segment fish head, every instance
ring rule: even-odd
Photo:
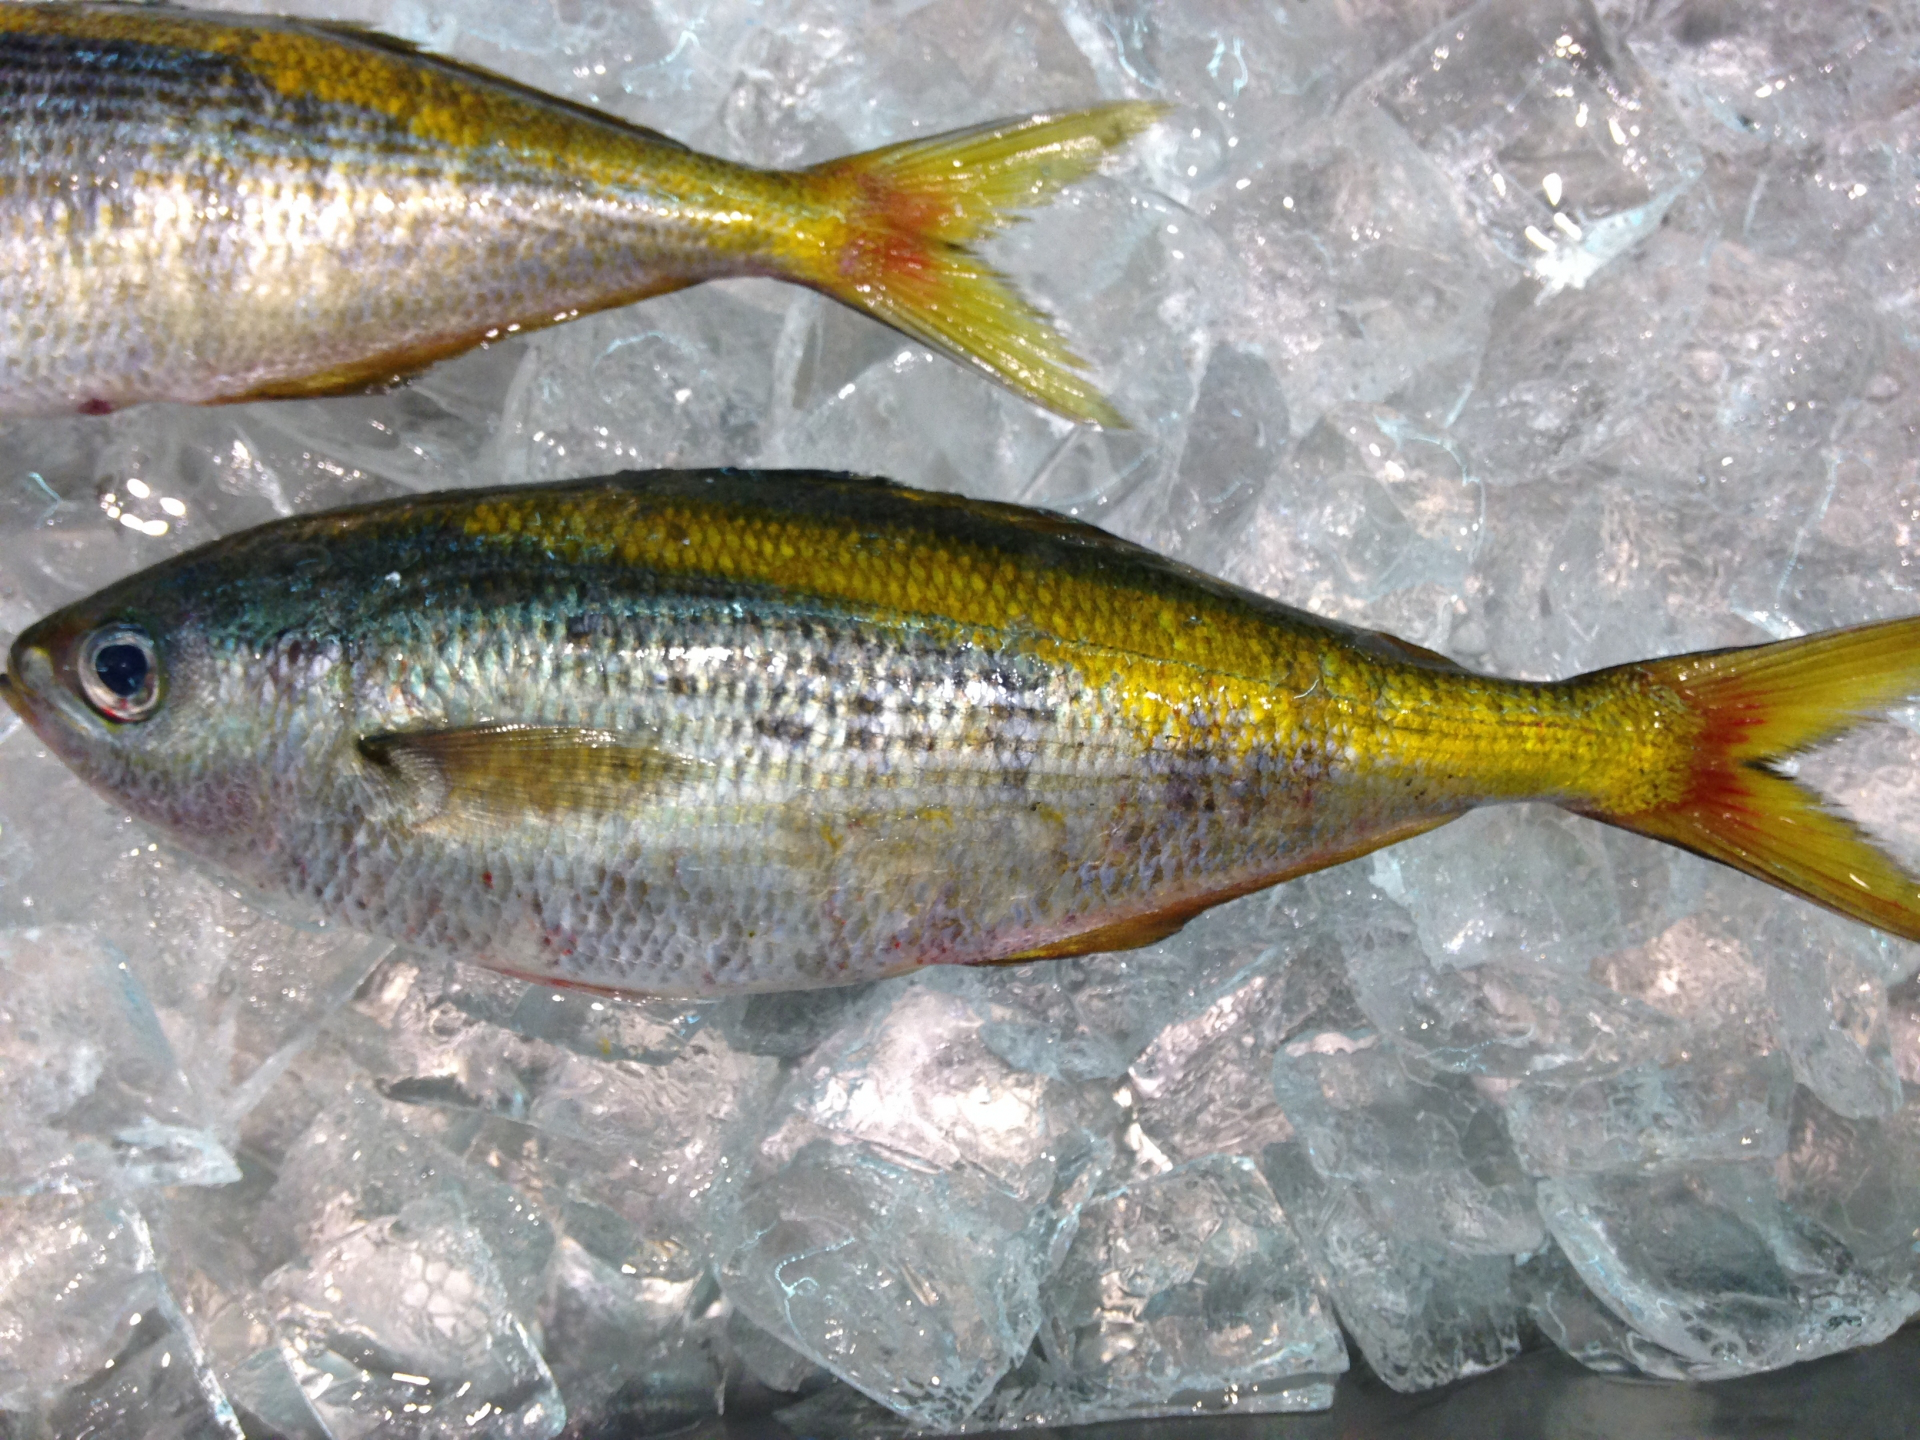
[[[219,855],[257,843],[266,799],[271,747],[263,730],[274,708],[270,696],[255,694],[259,704],[237,706],[232,638],[217,643],[209,607],[195,598],[191,577],[163,568],[127,579],[45,617],[22,632],[10,648],[0,694],[49,749],[90,786],[143,821],[184,840],[196,851]]]

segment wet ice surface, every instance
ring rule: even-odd
[[[10,1435],[664,1434],[731,1404],[779,1409],[813,1433],[1006,1428],[1109,1417],[1321,1406],[1349,1364],[1411,1389],[1478,1373],[1545,1343],[1602,1372],[1727,1377],[1877,1340],[1920,1307],[1919,953],[1682,854],[1543,809],[1493,812],[1213,913],[1148,952],[703,1005],[596,1000],[453,967],[253,908],[90,796],[7,717],[0,743],[0,1423]],[[366,22],[744,160],[790,164],[994,115],[1135,94],[1179,107],[1127,157],[995,245],[1092,358],[1135,429],[1079,432],[813,295],[757,281],[704,287],[495,347],[384,397],[12,424],[0,448],[0,632],[198,540],[294,510],[417,490],[681,463],[821,465],[1066,509],[1244,584],[1505,672],[1538,676],[1911,612],[1920,535],[1920,170],[1911,109],[1920,25],[1898,7],[1548,0],[1247,7],[1023,0],[352,3],[292,7]],[[1906,854],[1920,849],[1920,745],[1911,713],[1800,765]]]

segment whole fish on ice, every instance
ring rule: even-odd
[[[483,342],[722,276],[768,275],[816,288],[980,369],[1067,418],[1122,424],[1055,330],[967,247],[1096,165],[1104,153],[1154,120],[1160,107],[1134,102],[979,126],[786,173],[701,156],[666,137],[354,27],[123,3],[0,4],[0,414],[102,412],[151,400],[202,402],[337,393],[387,384]]]
[[[1920,940],[1920,882],[1772,766],[1920,690],[1920,617],[1772,644],[1626,665],[1551,684],[1486,678],[1391,637],[1322,621],[1060,516],[836,475],[695,470],[423,496],[278,521],[178,556],[39,621],[12,646],[4,695],[50,748],[114,803],[254,887],[297,897],[350,925],[537,979],[632,991],[701,994],[847,983],[940,963],[998,963],[1136,946],[1164,936],[1208,906],[1431,828],[1482,804],[1537,799],[1697,850],[1890,933]]]

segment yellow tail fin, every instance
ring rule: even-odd
[[[1879,849],[1860,828],[1828,808],[1817,793],[1773,769],[1777,763],[1831,739],[1920,692],[1920,616],[1847,629],[1745,649],[1702,653],[1620,668],[1681,701],[1700,726],[1690,787],[1682,799],[1645,813],[1623,814],[1572,806],[1600,820],[1694,850],[1840,913],[1906,939],[1920,940],[1920,880]]]
[[[987,237],[1015,218],[1016,210],[1039,203],[1095,167],[1105,153],[1153,123],[1166,108],[1149,102],[1120,102],[1073,113],[998,122],[887,147],[820,165],[807,173],[840,223],[791,275],[943,352],[979,367],[1019,393],[1071,419],[1124,429],[1125,421],[1100,392],[1077,372],[1085,367],[1043,314],[1014,293],[1007,281],[973,253],[969,243]]]

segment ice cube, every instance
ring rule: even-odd
[[[1530,1184],[1513,1151],[1501,1109],[1467,1078],[1423,1072],[1381,1043],[1379,1035],[1324,1032],[1291,1040],[1275,1059],[1275,1092],[1315,1173],[1331,1187],[1360,1196],[1398,1240],[1471,1255],[1523,1255],[1537,1248],[1543,1238]]]
[[[1898,12],[1840,9],[1812,13],[1784,6],[1687,6],[1636,27],[1632,50],[1665,89],[1712,161],[1707,177],[1720,203],[1739,206],[1742,234],[1771,251],[1820,253],[1836,271],[1866,273],[1892,255],[1881,247],[1912,227],[1893,199],[1899,187],[1887,170],[1898,165],[1906,138],[1896,118],[1904,109],[1897,56],[1910,21]]]
[[[1579,286],[1654,230],[1677,199],[1698,180],[1705,165],[1698,148],[1659,88],[1584,0],[1484,0],[1443,24],[1366,82],[1369,93],[1451,176],[1461,200],[1508,259],[1552,288]]]
[[[1026,1352],[1041,1319],[1037,1282],[1047,1267],[1052,1228],[1034,1207],[970,1164],[944,1169],[878,1145],[811,1141],[778,1170],[746,1188],[721,1270],[727,1296],[756,1324],[881,1403],[928,1430],[945,1430],[968,1415]]]
[[[991,1048],[977,1007],[929,982],[878,989],[868,1005],[811,1055],[789,1083],[777,1112],[783,1116],[759,1146],[763,1164],[795,1151],[817,1134],[866,1141],[938,1168],[975,1167],[1016,1196],[1030,1201],[1049,1195],[1059,1177],[1063,1150],[1085,1149],[1085,1134],[1110,1130],[1119,1116],[1107,1085],[1079,1084],[1014,1069]]]
[[[1556,1244],[1550,1244],[1522,1265],[1517,1275],[1534,1323],[1560,1350],[1589,1368],[1607,1374],[1643,1373],[1671,1379],[1689,1379],[1691,1366],[1636,1332],[1596,1298]]]
[[[1193,1017],[1167,1025],[1128,1070],[1126,1098],[1143,1138],[1171,1164],[1216,1155],[1258,1156],[1267,1145],[1293,1138],[1293,1128],[1275,1098],[1271,1081],[1275,1053],[1281,1044],[1304,1029],[1327,1030],[1364,1023],[1348,986],[1342,954],[1328,936],[1308,933],[1296,937],[1297,944],[1255,966],[1245,980]]]
[[[142,991],[174,1056],[183,1058],[187,1081],[208,1127],[229,1140],[239,1119],[389,947],[386,943],[269,914],[175,853],[167,852],[141,828],[88,793],[75,777],[34,749],[30,733],[0,747],[0,771],[9,805],[31,813],[60,813],[68,818],[63,844],[15,853],[12,865],[0,841],[0,912],[20,925],[80,925],[107,944]],[[90,886],[73,884],[68,845],[81,845],[97,856]]]
[[[1252,1159],[1200,1160],[1109,1192],[1084,1207],[1072,1247],[1046,1291],[1045,1343],[1068,1401],[1058,1421],[1068,1424],[1118,1416],[1300,1408],[1297,1390],[1346,1368],[1345,1347],[1298,1239]]]
[[[1270,1146],[1262,1157],[1262,1171],[1302,1240],[1315,1271],[1329,1292],[1340,1320],[1376,1374],[1395,1391],[1426,1389],[1496,1368],[1520,1353],[1521,1303],[1512,1256],[1467,1253],[1424,1240],[1389,1209],[1377,1206],[1365,1187],[1322,1179],[1298,1141]]]
[[[742,1311],[734,1310],[728,1315],[727,1336],[732,1354],[757,1383],[775,1392],[797,1393],[829,1382],[829,1376],[823,1368],[750,1320]]]
[[[277,1316],[287,1363],[335,1437],[403,1434],[424,1439],[471,1435],[483,1420],[500,1436],[551,1437],[565,1426],[566,1410],[543,1359],[518,1318],[492,1257],[456,1192],[421,1197],[363,1225],[266,1278],[265,1290],[280,1302]]]
[[[1118,1079],[1161,1029],[1202,1012],[1256,969],[1269,965],[1295,947],[1315,944],[1319,917],[1299,891],[1277,890],[1239,905],[1204,912],[1173,937],[1142,949],[1005,969],[937,972],[924,982],[965,998],[986,1019],[980,1035],[990,1049],[1015,1068],[1065,1080]]]
[[[1731,1056],[1711,1052],[1642,1065],[1601,1077],[1541,1078],[1517,1086],[1506,1096],[1506,1119],[1516,1149],[1531,1174],[1546,1175],[1625,1169],[1646,1173],[1659,1168],[1713,1161],[1736,1161],[1777,1156],[1785,1152],[1792,1075],[1783,1055]]]
[[[95,925],[126,948],[130,970],[142,980],[176,1054],[187,1057],[188,1080],[207,1105],[217,1130],[230,1137],[243,1116],[392,946],[333,926],[302,926],[274,916],[174,855],[158,856],[151,841],[143,849],[137,882],[116,892],[116,915],[95,917]]]
[[[1246,269],[1246,308],[1225,322],[1243,342],[1260,344],[1279,376],[1293,430],[1305,433],[1338,404],[1411,404],[1404,407],[1424,421],[1442,423],[1471,380],[1497,297],[1512,282],[1509,267],[1468,215],[1462,214],[1449,179],[1386,114],[1356,94],[1329,124],[1298,132],[1285,131],[1237,164],[1241,177],[1214,199],[1207,223],[1228,240],[1231,256]],[[1332,540],[1339,533],[1315,526],[1308,535]],[[1342,238],[1334,247],[1315,242],[1330,233]]]
[[[1637,910],[1660,886],[1617,883],[1594,827],[1576,819],[1522,811],[1510,816],[1470,816],[1441,832],[1372,857],[1369,886],[1350,878],[1349,888],[1372,903],[1335,923],[1356,992],[1369,1019],[1403,1052],[1436,1069],[1511,1078],[1555,1072],[1598,1073],[1662,1056],[1685,1030],[1657,1009],[1586,977],[1592,952],[1624,937],[1621,899]],[[1562,885],[1536,873],[1532,884],[1514,883],[1515,872],[1526,878],[1532,843],[1541,832],[1561,842],[1562,857],[1595,861],[1586,887]]]
[[[569,1415],[594,1416],[597,1424],[621,1426],[633,1434],[665,1434],[697,1423],[712,1414],[725,1387],[725,1316],[708,1312],[718,1309],[718,1286],[706,1273],[678,1282],[633,1274],[634,1267],[608,1265],[568,1238],[556,1250],[540,1312],[540,1342]]]
[[[186,1084],[151,1006],[124,958],[82,928],[62,926],[0,932],[0,1098],[11,1118],[0,1146],[0,1191],[19,1194],[117,1182],[134,1186],[224,1184],[239,1174],[229,1153],[204,1126],[202,1109]]]
[[[732,282],[664,297],[650,308],[650,326],[635,326],[635,318],[620,312],[534,335],[517,384],[499,421],[511,462],[506,478],[533,481],[609,473],[631,468],[741,464],[752,459],[762,447],[772,384],[772,362],[787,305],[798,303],[789,291],[763,289],[765,282]]]
[[[458,1208],[461,1224],[487,1252],[486,1270],[520,1316],[531,1317],[555,1239],[550,1225],[531,1200],[460,1156],[434,1133],[434,1113],[386,1101],[361,1083],[330,1099],[290,1147],[280,1165],[267,1198],[253,1218],[250,1239],[263,1262],[292,1261],[345,1241],[373,1224],[388,1224],[412,1206],[442,1203]]]
[[[1770,967],[1770,984],[1785,1047],[1795,1078],[1836,1113],[1856,1118],[1891,1115],[1906,1103],[1889,1044],[1885,984],[1877,971],[1881,941],[1864,928],[1805,906],[1770,917],[1759,939],[1778,960]]]
[[[1488,962],[1530,961],[1577,975],[1594,955],[1646,939],[1677,917],[1646,905],[1637,874],[1616,875],[1615,855],[1630,861],[1648,854],[1644,846],[1578,817],[1543,806],[1492,806],[1375,857],[1375,882],[1412,910],[1423,950],[1435,965],[1465,968]]]
[[[518,1184],[563,1192],[581,1203],[609,1208],[637,1229],[627,1244],[660,1247],[687,1262],[706,1253],[711,1211],[733,1182],[725,1157],[731,1147],[750,1141],[778,1071],[775,1060],[737,1052],[708,1020],[712,1006],[599,997],[542,986],[447,961],[397,957],[372,978],[337,1028],[386,1098],[458,1114],[479,1112],[525,1123],[539,1133],[459,1141],[480,1164],[515,1169]]]
[[[156,1270],[150,1234],[138,1211],[104,1198],[48,1194],[14,1200],[0,1225],[0,1416],[33,1427],[35,1417],[53,1435],[96,1435],[127,1440],[149,1435],[169,1440],[216,1435],[240,1438],[239,1424],[190,1327]]]
[[[1781,1204],[1771,1163],[1762,1161],[1646,1174],[1626,1172],[1570,1176],[1541,1182],[1541,1209],[1556,1239],[1588,1286],[1639,1333],[1680,1358],[1694,1378],[1718,1378],[1771,1368],[1885,1338],[1920,1304],[1905,1276],[1890,1288],[1876,1277],[1855,1272],[1843,1246]]]
[[[248,1436],[271,1435],[277,1440],[333,1440],[301,1386],[278,1343],[254,1352],[227,1375],[226,1389],[244,1434]]]
[[[794,1072],[777,1104],[723,1242],[723,1284],[732,1303],[775,1337],[916,1423],[932,1428],[963,1420],[1025,1354],[1040,1323],[1039,1282],[1060,1263],[1080,1209],[1111,1159],[1119,1112],[1107,1083],[1076,1083],[1015,1069],[989,1047],[977,1007],[926,979],[881,986]]]

